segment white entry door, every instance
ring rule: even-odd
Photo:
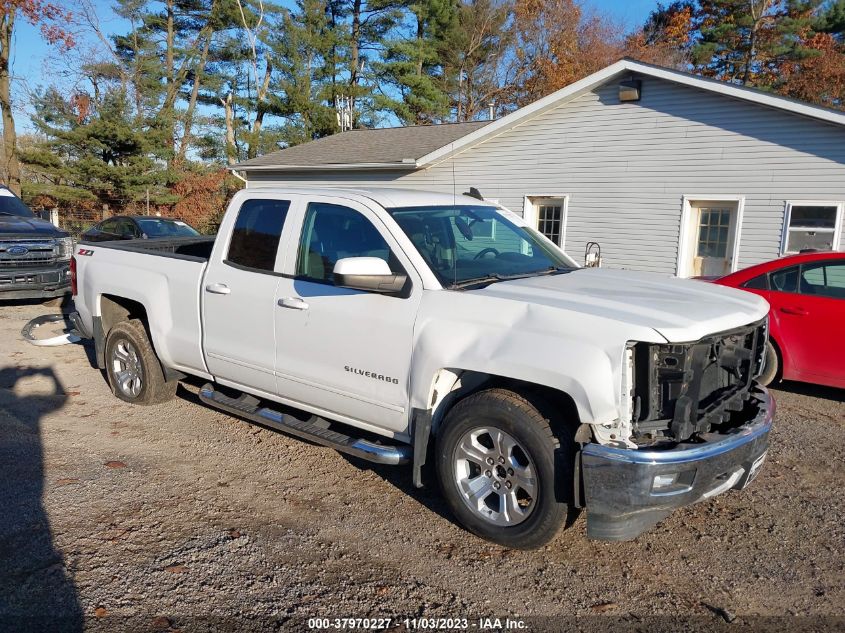
[[[737,226],[738,202],[703,201],[691,203],[694,230],[692,234],[693,242],[691,250],[690,276],[718,277],[728,274],[733,270],[733,257]]]

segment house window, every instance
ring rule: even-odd
[[[834,250],[838,247],[843,203],[816,203],[792,202],[787,205],[784,242],[782,253],[796,253],[806,249],[827,250]]]
[[[536,201],[537,227],[539,231],[557,245],[561,245],[564,226],[564,200],[547,200]]]
[[[722,258],[726,257],[729,238],[729,230],[731,226],[731,208],[723,208],[701,207],[700,214],[697,253],[700,257],[715,257]]]

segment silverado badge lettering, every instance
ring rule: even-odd
[[[399,384],[399,380],[395,378],[374,372],[363,370],[348,366],[344,366],[344,370],[351,373],[394,384]]]

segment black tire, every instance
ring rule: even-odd
[[[578,513],[570,503],[574,476],[575,442],[570,426],[555,424],[558,433],[553,432],[552,422],[564,422],[550,419],[553,414],[543,415],[548,409],[535,399],[530,400],[516,393],[505,389],[489,389],[474,394],[457,403],[446,416],[436,438],[436,469],[442,492],[453,513],[461,524],[474,534],[507,547],[521,549],[536,549],[551,540],[566,521]],[[516,524],[496,524],[494,514],[503,520],[504,490],[501,483],[507,484],[516,499],[519,482],[502,479],[492,464],[490,470],[482,470],[470,477],[476,468],[472,459],[463,459],[460,443],[468,437],[473,437],[475,442],[482,442],[487,428],[503,432],[516,442],[521,461],[526,459],[536,473],[534,490],[536,494],[530,500],[520,499],[519,504],[526,504],[530,512]],[[500,487],[484,500],[480,501],[482,492],[470,501],[462,490],[475,485],[477,480],[479,489],[499,483]],[[489,508],[498,501],[498,512]],[[487,477],[492,483],[478,478]],[[470,507],[477,502],[477,508]]]
[[[116,324],[108,333],[105,349],[106,372],[110,388],[116,397],[133,404],[150,405],[166,402],[174,397],[178,386],[178,380],[166,381],[161,366],[142,322],[136,318]],[[140,378],[136,389],[121,384],[121,378],[127,376],[120,369],[130,367],[131,375],[136,375]],[[129,358],[125,362],[119,358]]]
[[[777,383],[780,379],[781,374],[780,359],[777,351],[771,340],[767,341],[764,371],[757,379],[758,383],[764,386]]]

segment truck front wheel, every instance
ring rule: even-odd
[[[105,348],[106,371],[110,387],[115,396],[127,402],[135,404],[148,405],[162,403],[174,397],[178,385],[177,381],[166,381],[160,364],[142,322],[136,318],[116,324],[109,332]]]
[[[528,400],[516,393],[505,389],[489,389],[472,395],[461,401],[448,413],[438,434],[436,467],[442,491],[451,509],[461,524],[476,535],[508,547],[526,549],[539,547],[551,539],[575,509],[570,506],[567,491],[573,490],[575,443],[570,431],[553,433],[550,419]],[[557,429],[568,427],[556,424]]]

